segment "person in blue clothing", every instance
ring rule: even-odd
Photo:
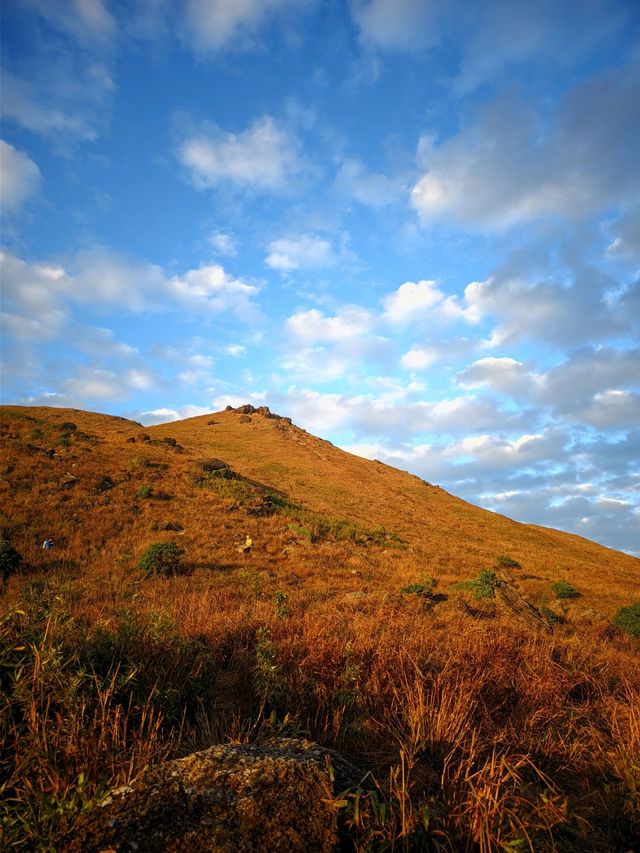
[[[42,547],[45,550],[49,550],[53,547],[54,543],[52,539],[48,538],[44,540]]]

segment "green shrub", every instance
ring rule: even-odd
[[[561,623],[562,619],[547,606],[542,604],[538,609],[539,613],[549,626],[552,627],[557,624]]]
[[[288,529],[295,534],[300,537],[306,539],[311,542],[314,538],[312,530],[308,527],[295,523],[288,523]]]
[[[557,599],[571,599],[579,597],[580,593],[570,584],[566,581],[557,581],[552,586],[552,590]]]
[[[146,499],[151,497],[152,493],[152,488],[148,485],[142,485],[135,493],[136,498]]]
[[[2,538],[0,541],[0,578],[4,581],[18,570],[20,566],[22,558],[18,551],[14,549],[8,539]]]
[[[497,558],[496,563],[496,567],[501,568],[510,568],[519,569],[523,567],[519,562],[512,558],[506,555],[502,555]]]
[[[474,583],[473,594],[475,599],[489,598],[493,598],[497,579],[496,573],[491,570],[482,570],[479,574]]]
[[[627,633],[636,638],[640,638],[640,602],[620,608],[612,620],[613,624]]]
[[[453,584],[451,588],[458,589],[465,589],[471,591],[475,599],[490,598],[494,597],[494,592],[497,581],[497,574],[492,570],[484,570],[479,573],[476,579]]]
[[[158,576],[167,577],[179,573],[182,567],[181,562],[181,558],[184,552],[175,542],[157,542],[149,545],[139,562],[139,567],[149,576]]]
[[[437,580],[432,577],[428,577],[417,583],[410,584],[400,590],[404,593],[416,595],[427,598],[431,598],[434,590],[437,584]]]

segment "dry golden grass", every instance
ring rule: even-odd
[[[5,585],[5,735],[13,741],[12,757],[1,767],[18,823],[7,823],[9,836],[44,846],[76,812],[59,804],[90,802],[100,785],[124,782],[149,761],[229,739],[253,739],[266,733],[299,731],[346,753],[369,775],[340,799],[343,827],[356,850],[384,848],[458,850],[625,850],[640,829],[640,666],[637,643],[606,621],[621,607],[638,599],[640,561],[568,534],[533,527],[478,509],[409,474],[349,455],[283,421],[253,414],[248,424],[231,411],[147,429],[126,421],[74,410],[6,408],[2,412],[3,470],[1,526],[25,560],[25,567]],[[523,567],[496,570],[525,601],[548,606],[565,621],[548,631],[535,620],[528,624],[497,599],[475,602],[468,591],[451,586],[495,565],[506,554]],[[175,541],[183,548],[186,572],[167,579],[147,579],[136,564],[145,548],[153,541]],[[582,593],[580,598],[565,604],[554,601],[550,584],[565,578]],[[402,588],[432,576],[438,580],[435,599],[401,593]],[[240,478],[203,477],[203,460],[223,459]],[[38,791],[46,794],[47,809],[29,811]],[[250,554],[238,551],[247,534],[254,540]],[[57,543],[50,553],[40,547],[48,535]],[[77,430],[60,430],[64,422],[75,422]]]

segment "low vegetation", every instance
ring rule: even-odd
[[[23,555],[5,575],[0,626],[0,739],[9,746],[0,753],[1,849],[52,851],[60,848],[60,839],[111,787],[125,784],[149,764],[222,742],[258,742],[267,737],[305,736],[340,752],[359,769],[359,784],[338,792],[335,803],[345,850],[579,851],[632,849],[640,830],[640,661],[638,639],[637,560],[564,535],[537,531],[476,509],[406,474],[344,454],[296,428],[258,416],[237,428],[235,413],[217,414],[215,428],[205,418],[170,426],[178,446],[161,441],[162,430],[75,412],[9,409],[0,427],[9,472],[0,484],[3,542],[0,553]],[[500,569],[506,569],[523,599],[535,605],[546,622],[517,620],[502,602]],[[582,593],[569,607],[549,596],[551,585],[560,572]],[[530,575],[500,563],[495,554],[516,554]],[[173,500],[139,500],[135,491],[146,485]],[[70,446],[55,449],[62,424],[71,417]],[[48,536],[56,543],[50,552],[40,546]],[[107,476],[110,488],[95,488]]]
[[[640,602],[620,608],[613,618],[613,624],[635,638],[640,638]]]
[[[139,568],[143,570],[147,576],[156,577],[167,577],[178,574],[182,567],[182,556],[184,551],[178,547],[175,542],[157,542],[149,545],[141,557],[139,563]]]
[[[557,599],[572,599],[580,597],[580,593],[567,581],[562,580],[555,582],[552,586],[552,590]]]

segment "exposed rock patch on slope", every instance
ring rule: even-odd
[[[97,853],[101,851],[157,851],[163,853],[234,853],[241,851],[318,851],[332,851],[337,843],[336,810],[329,804],[334,795],[328,767],[331,761],[340,785],[345,784],[351,772],[349,765],[336,754],[305,740],[285,739],[258,745],[222,745],[150,768],[129,785],[114,791],[88,816],[64,849],[76,853]]]

